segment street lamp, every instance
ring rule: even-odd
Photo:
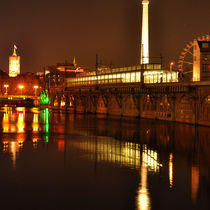
[[[21,96],[22,94],[22,89],[25,87],[23,85],[19,85],[19,89],[21,90]]]
[[[170,82],[172,82],[172,70],[174,63],[172,61],[170,64],[170,71],[171,77]]]
[[[172,68],[174,64],[172,61],[170,64],[170,71],[172,74]]]
[[[35,91],[35,97],[37,94],[37,90],[39,86],[37,85],[32,86],[34,87]]]
[[[6,88],[5,95],[7,95],[7,89],[9,86],[10,85],[6,84],[3,86]]]

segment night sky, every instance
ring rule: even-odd
[[[138,63],[139,59],[139,54],[141,23],[141,9],[140,0],[37,0],[33,1],[29,0],[18,0],[2,1],[0,3],[0,68],[8,72],[8,56],[12,54],[14,43],[18,48],[18,53],[21,57],[21,73],[42,71],[44,66],[56,64],[57,62],[71,61],[75,55],[78,64],[91,67],[95,65],[95,54],[99,53],[102,64],[107,65],[111,62],[116,66],[134,65]],[[150,52],[152,57],[159,57],[161,53],[165,62],[176,61],[181,51],[187,43],[198,36],[210,33],[210,0],[150,0]]]

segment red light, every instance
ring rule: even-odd
[[[76,68],[78,69],[60,69],[60,71],[65,72],[73,72],[78,73],[76,72],[83,73],[84,71],[84,69],[80,68]]]
[[[64,151],[65,141],[63,140],[59,140],[58,143],[58,147],[59,151],[62,151],[60,152]]]

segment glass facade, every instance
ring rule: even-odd
[[[168,71],[164,71],[160,70],[161,71],[144,71],[144,83],[163,83],[174,82],[178,82],[178,72],[173,71],[173,72]]]
[[[161,65],[159,64],[142,64],[144,65],[140,65],[120,68],[112,69],[107,69],[103,71],[93,72],[84,73],[80,74],[75,78],[67,78],[67,87],[76,86],[84,86],[106,84],[132,83],[137,83],[141,82],[141,75],[143,71],[144,84],[145,83],[161,83],[174,82],[178,82],[178,72],[172,71],[174,72],[172,72],[165,70],[161,70]]]

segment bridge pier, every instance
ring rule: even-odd
[[[72,89],[63,93],[62,91],[51,95],[50,106],[54,109],[66,110],[75,113],[87,113],[111,115],[135,117],[147,118],[180,122],[189,123],[191,124],[210,125],[210,87],[208,84],[196,83],[185,84],[177,83],[171,84],[143,84],[145,85],[136,84],[132,87],[123,86],[113,87],[109,87],[87,88]],[[61,105],[65,102],[65,106]]]

